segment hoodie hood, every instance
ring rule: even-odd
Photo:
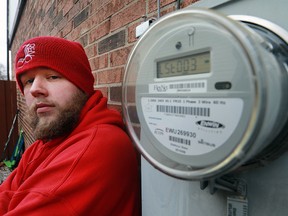
[[[118,111],[108,109],[107,106],[107,98],[102,96],[104,95],[99,91],[95,91],[95,92],[88,100],[84,106],[81,112],[79,123],[76,127],[72,132],[71,135],[91,128],[96,126],[100,124],[111,124],[119,127],[123,129],[124,128],[124,124],[122,118],[122,117]]]

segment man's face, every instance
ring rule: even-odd
[[[37,139],[47,140],[55,138],[70,132],[76,126],[82,108],[87,100],[87,95],[84,93],[77,87],[60,74],[53,70],[46,68],[37,68],[25,72],[21,77],[21,83],[23,84],[24,94],[28,108],[28,116],[34,133],[34,137]]]

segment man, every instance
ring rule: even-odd
[[[0,187],[0,215],[67,215],[132,216],[139,215],[139,180],[136,155],[130,140],[123,130],[122,118],[118,112],[107,109],[107,100],[100,92],[93,89],[94,80],[87,57],[82,46],[78,43],[55,37],[37,37],[24,42],[17,53],[15,63],[16,79],[19,87],[24,96],[29,109],[28,114],[36,141],[25,152],[18,166]]]

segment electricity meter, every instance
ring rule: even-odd
[[[151,26],[139,40],[133,49],[128,60],[123,82],[123,112],[129,132],[137,147],[145,158],[155,167],[165,173],[178,178],[194,180],[209,178],[224,174],[246,163],[263,158],[273,151],[277,152],[286,150],[285,140],[286,136],[285,129],[287,122],[288,104],[287,95],[288,91],[287,62],[287,32],[271,22],[267,27],[236,17],[228,17],[207,9],[193,9],[189,8],[166,15]],[[279,31],[279,35],[272,30]]]

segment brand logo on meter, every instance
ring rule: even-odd
[[[218,129],[220,128],[224,128],[226,127],[222,124],[218,122],[207,120],[199,120],[201,121],[197,121],[196,124],[203,127],[210,128]]]
[[[157,85],[155,83],[154,87],[154,90],[158,92],[166,92],[168,88],[168,86],[164,84]]]

